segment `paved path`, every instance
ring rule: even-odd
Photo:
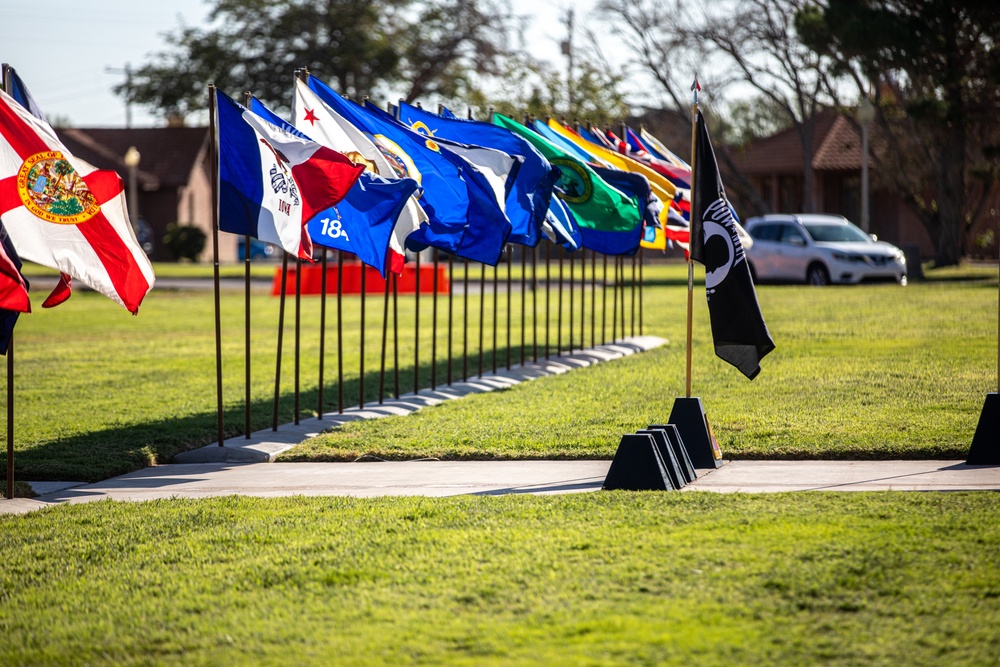
[[[201,498],[234,494],[265,497],[290,496],[448,496],[464,494],[494,495],[515,493],[548,494],[599,491],[608,470],[610,461],[434,461],[342,463],[236,463],[173,464],[148,468],[97,483],[53,490],[37,498],[0,501],[0,513],[20,513],[64,503],[79,503],[105,499],[137,501],[178,497]],[[869,491],[895,490],[914,491],[1000,491],[1000,466],[968,466],[959,461],[732,461],[715,470],[699,470],[699,479],[685,487],[684,492]]]

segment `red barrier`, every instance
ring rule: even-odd
[[[343,294],[359,294],[361,290],[361,271],[365,269],[366,293],[384,294],[385,282],[376,269],[359,263],[345,263],[343,267]],[[321,294],[322,278],[322,266],[303,265],[302,270],[301,291],[302,295],[317,295]],[[398,279],[398,292],[403,293],[416,293],[416,267],[407,264]],[[434,266],[423,264],[420,268],[420,294],[433,294]],[[447,294],[450,290],[446,266],[438,266],[438,294]],[[336,292],[338,267],[334,265],[327,268],[327,293],[331,294]],[[286,285],[286,295],[294,295],[296,268],[290,265]],[[272,285],[271,296],[280,295],[281,269],[277,268]]]

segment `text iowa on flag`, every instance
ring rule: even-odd
[[[0,91],[0,214],[13,244],[21,258],[59,270],[118,302],[135,314],[154,281],[152,266],[136,239],[128,216],[121,178],[113,171],[99,170],[68,152],[48,124],[33,116],[7,94]]]
[[[342,201],[365,167],[353,163],[347,157],[316,142],[291,133],[274,125],[237,103],[220,91],[216,91],[219,162],[219,228],[226,232],[250,236],[279,246],[294,256],[311,260],[312,243],[305,227],[311,217]]]

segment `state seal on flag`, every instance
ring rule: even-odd
[[[74,168],[59,151],[46,151],[32,155],[25,160],[18,173],[16,183],[21,202],[32,213],[39,218],[52,223],[73,225],[80,224],[94,217],[101,209],[93,194]]]
[[[379,134],[373,136],[375,146],[379,151],[387,160],[395,173],[397,178],[403,178],[407,177],[414,178],[419,184],[422,180],[420,172],[410,157],[394,141],[383,135]]]
[[[558,167],[561,173],[558,185],[561,192],[556,194],[569,204],[581,204],[587,202],[593,194],[593,185],[588,175],[582,166],[569,159],[556,157],[550,160],[551,164]]]

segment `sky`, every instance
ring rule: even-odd
[[[48,0],[43,3],[26,3],[21,0],[0,0],[0,24],[4,31],[0,43],[0,60],[13,66],[50,121],[67,120],[75,127],[125,127],[126,111],[124,101],[112,93],[112,87],[125,81],[125,66],[139,67],[152,54],[165,49],[164,33],[176,30],[182,24],[197,26],[205,22],[211,3],[201,0]],[[561,19],[570,2],[539,2],[535,0],[512,0],[514,13],[529,17],[526,39],[534,56],[548,60],[558,67],[565,66],[558,44],[566,35]],[[161,126],[163,122],[138,106],[132,108],[132,126]],[[597,0],[575,0],[572,4],[579,19],[594,6]]]

